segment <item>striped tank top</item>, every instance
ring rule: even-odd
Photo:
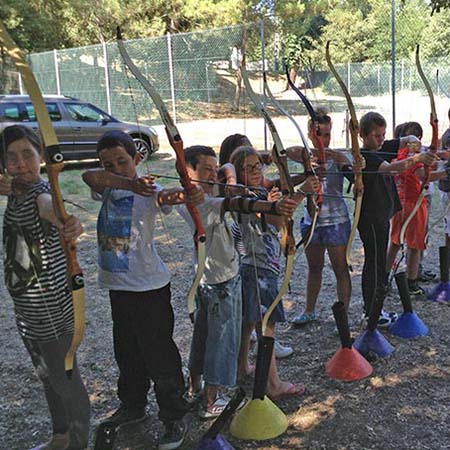
[[[73,318],[72,297],[68,286],[65,254],[60,244],[57,228],[53,225],[39,217],[37,199],[39,195],[50,192],[50,188],[47,182],[41,181],[30,187],[25,196],[19,200],[13,194],[9,196],[4,218],[3,233],[5,284],[13,300],[17,325],[20,333],[23,337],[34,340],[45,341],[55,340],[61,335],[73,332]]]

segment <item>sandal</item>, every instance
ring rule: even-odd
[[[281,393],[274,395],[267,394],[267,395],[272,401],[276,401],[280,400],[287,399],[294,397],[298,397],[302,396],[305,392],[305,386],[301,385],[297,385],[292,383],[290,383],[288,389],[285,391]]]

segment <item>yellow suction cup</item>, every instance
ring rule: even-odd
[[[234,417],[230,426],[230,431],[233,436],[239,439],[246,440],[265,440],[274,438],[285,432],[288,426],[288,421],[284,413],[265,395],[263,400],[258,398],[250,400]]]

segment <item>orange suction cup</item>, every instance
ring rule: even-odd
[[[325,364],[325,371],[328,376],[334,379],[345,381],[355,381],[367,377],[374,371],[370,364],[354,347],[348,348],[343,347],[336,351],[335,355]]]
[[[347,314],[345,306],[342,302],[336,302],[332,308],[333,313],[340,336],[342,346],[325,365],[325,373],[331,378],[344,381],[352,381],[361,379],[367,377],[372,373],[373,369],[369,362],[357,351],[353,347],[353,341],[351,338],[348,323]]]

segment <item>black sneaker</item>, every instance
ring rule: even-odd
[[[411,296],[420,297],[424,297],[426,294],[425,290],[420,286],[416,283],[412,285],[411,284],[408,288],[410,297]]]
[[[187,433],[187,425],[183,419],[177,421],[171,422],[165,424],[165,431],[159,442],[158,450],[173,450],[179,448],[183,444],[185,437]]]
[[[145,420],[147,416],[146,413],[145,408],[134,408],[128,407],[121,405],[115,413],[110,417],[107,420],[108,423],[116,425],[117,427],[127,425],[129,425],[141,422]]]

